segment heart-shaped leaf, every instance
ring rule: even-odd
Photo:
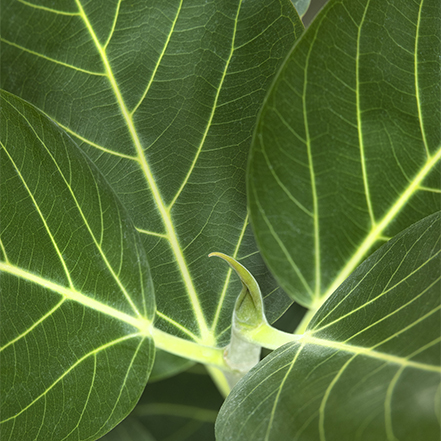
[[[441,278],[441,215],[437,213],[413,225],[378,250],[361,265],[354,272],[317,312],[304,335],[300,336],[297,342],[284,345],[262,361],[238,384],[226,401],[217,420],[217,433],[219,441],[236,439],[258,441],[296,440],[300,441],[365,440],[436,441],[440,439],[441,343],[441,306],[440,302]]]
[[[93,440],[107,432],[127,415],[139,399],[152,367],[154,348],[150,333],[154,310],[154,300],[149,271],[141,241],[127,213],[103,177],[66,134],[44,115],[26,102],[7,93],[1,92],[1,201],[2,213],[0,249],[1,290],[2,294],[0,346],[1,366],[1,440]]]
[[[275,73],[303,27],[290,0],[262,0],[252,1],[114,0],[74,1],[51,4],[26,1],[2,0],[2,86],[38,106],[71,134],[104,174],[130,213],[140,234],[150,261],[158,308],[156,326],[167,332],[208,345],[223,345],[228,341],[231,316],[240,283],[221,262],[207,259],[209,252],[220,251],[232,256],[253,270],[266,296],[266,309],[270,321],[279,317],[291,302],[270,277],[258,253],[248,221],[245,192],[245,165],[256,116]]]
[[[346,278],[366,256],[391,237],[418,220],[438,210],[440,206],[441,115],[439,102],[441,78],[440,53],[440,29],[441,3],[437,0],[406,2],[399,0],[331,0],[309,28],[288,57],[265,102],[253,143],[248,179],[251,216],[260,249],[270,268],[286,292],[303,305],[316,309]]]

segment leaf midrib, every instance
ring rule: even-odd
[[[372,348],[368,348],[335,341],[312,337],[310,334],[306,334],[297,341],[301,343],[319,346],[356,355],[363,355],[372,358],[385,361],[385,362],[397,364],[401,366],[411,367],[422,370],[433,372],[441,373],[441,366],[431,365],[430,364],[412,361],[405,357],[401,357],[380,352],[379,352]],[[435,344],[441,342],[441,337],[432,343]]]
[[[74,301],[90,309],[92,309],[121,321],[129,324],[138,330],[142,335],[151,336],[151,330],[152,322],[145,317],[134,317],[109,306],[86,295],[76,290],[72,287],[66,287],[32,273],[32,272],[9,263],[0,262],[0,271],[17,277],[23,280],[33,283],[58,294],[65,299]]]
[[[104,65],[105,74],[109,81],[125,122],[127,126],[136,151],[136,160],[139,164],[145,177],[163,222],[166,232],[165,237],[168,241],[177,263],[178,268],[190,299],[191,303],[201,335],[197,340],[207,345],[215,345],[214,329],[219,317],[219,307],[213,325],[210,330],[202,310],[193,281],[188,268],[170,213],[173,206],[187,182],[195,166],[212,123],[223,83],[226,77],[226,73],[234,52],[238,18],[242,2],[241,0],[236,12],[233,36],[229,55],[219,84],[210,115],[195,157],[189,170],[178,191],[169,205],[165,204],[146,158],[132,117],[142,101],[142,98],[131,112],[129,111],[125,103],[106,54],[106,46],[101,45],[83,8],[80,0],[75,0],[81,17],[96,47]],[[143,96],[145,97],[153,80],[158,67],[169,41],[182,5],[182,0],[179,7],[162,53],[156,65]],[[221,295],[222,301],[226,291],[225,285]]]
[[[102,258],[112,277],[115,281],[126,299],[135,313],[140,317],[140,313],[109,261],[102,248],[102,239],[98,241],[91,229],[81,206],[78,201],[69,181],[64,175],[52,153],[41,138],[25,115],[10,102],[5,99],[6,102],[21,116],[32,131],[56,167],[60,176],[67,188],[82,220],[95,246]],[[16,163],[6,147],[2,142],[0,144],[14,167],[22,183],[33,202],[35,207],[62,265],[70,287],[74,290],[74,284],[64,259],[47,221],[40,208],[35,197]],[[101,207],[101,200],[98,192],[98,199]],[[104,229],[101,228],[101,235]]]
[[[145,157],[142,146],[131,115],[127,108],[107,57],[105,50],[100,43],[88,18],[81,4],[80,0],[75,0],[82,19],[97,49],[103,63],[106,74],[131,137],[137,154],[138,161],[152,193],[154,200],[159,211],[165,227],[170,245],[177,262],[179,270],[184,281],[201,333],[202,340],[210,340],[210,333],[204,316],[187,266],[181,249],[178,240],[170,214],[163,200],[155,181],[149,165]]]
[[[332,284],[325,293],[318,304],[313,306],[316,310],[324,303],[352,272],[371,248],[379,239],[385,230],[395,218],[399,212],[419,189],[421,184],[428,174],[432,171],[435,166],[441,159],[441,146],[438,151],[428,159],[424,165],[406,189],[391,207],[381,220],[374,226],[358,248],[356,252],[343,268]]]

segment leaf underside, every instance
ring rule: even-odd
[[[436,441],[440,439],[441,355],[441,306],[440,302],[441,278],[441,214],[437,213],[413,225],[382,247],[365,261],[330,298],[315,315],[303,337],[296,343],[290,343],[278,349],[256,366],[237,386],[224,404],[217,421],[217,435],[219,441],[236,439],[276,441],[284,439],[304,441],[357,440],[419,440]]]
[[[287,293],[304,306],[316,308],[339,286],[366,256],[403,229],[440,208],[441,115],[439,102],[441,78],[440,54],[441,4],[438,0],[407,2],[393,0],[331,1],[308,29],[290,54],[271,89],[261,113],[251,152],[248,185],[251,217],[258,244],[269,267]]]
[[[1,419],[0,432],[2,440],[91,440],[103,435],[125,417],[135,405],[146,383],[154,359],[154,346],[149,334],[154,312],[154,297],[146,257],[139,237],[127,213],[103,177],[66,134],[43,114],[21,99],[2,91],[1,96],[1,199],[2,215],[0,249],[1,290],[2,294],[0,347],[1,367]]]
[[[43,110],[71,135],[101,170],[129,212],[141,236],[150,263],[157,301],[156,326],[170,333],[206,344],[224,345],[229,339],[229,330],[234,301],[240,290],[240,283],[222,263],[207,259],[209,252],[220,251],[234,257],[253,270],[265,296],[267,313],[272,322],[292,303],[270,276],[257,250],[247,217],[245,189],[245,165],[255,118],[274,74],[303,27],[290,0],[228,1],[188,1],[178,0],[124,1],[106,0],[90,2],[73,1],[57,2],[55,10],[43,3],[3,0],[2,5],[2,87],[24,98]]]

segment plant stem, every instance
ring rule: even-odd
[[[245,337],[242,331],[242,327],[235,327],[235,321],[233,318],[233,323],[230,343],[226,348],[224,352],[224,358],[226,363],[230,368],[230,372],[225,373],[226,380],[231,388],[253,367],[260,361],[261,346],[255,342],[251,341]]]
[[[211,366],[214,366],[224,370],[230,370],[225,361],[223,355],[224,349],[206,346],[171,335],[154,327],[152,329],[152,334],[156,347],[178,356],[182,357]]]
[[[274,350],[287,343],[292,342],[296,342],[304,335],[287,333],[274,328],[267,323],[262,323],[258,328],[252,329],[248,331],[243,331],[243,337],[248,341],[266,348],[269,349]]]
[[[315,314],[317,312],[318,308],[313,308],[309,310],[308,310],[302,319],[295,331],[296,334],[304,334],[311,320]]]
[[[206,365],[206,368],[216,386],[223,397],[225,398],[230,394],[231,388],[227,378],[227,374],[223,371],[218,368],[214,367],[215,366]]]

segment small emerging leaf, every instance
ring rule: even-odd
[[[261,291],[259,286],[255,279],[247,269],[233,258],[222,253],[214,252],[209,255],[209,257],[216,256],[226,261],[239,277],[242,283],[242,289],[236,301],[233,317],[233,326],[240,327],[244,326],[253,328],[258,326],[266,321]]]
[[[374,440],[435,441],[440,440],[441,340],[441,306],[440,301],[441,279],[441,213],[436,213],[411,226],[378,250],[361,265],[354,272],[317,312],[304,335],[295,343],[289,343],[279,348],[257,365],[233,390],[223,406],[217,421],[217,440],[272,441],[288,440],[309,441],[370,441]]]

